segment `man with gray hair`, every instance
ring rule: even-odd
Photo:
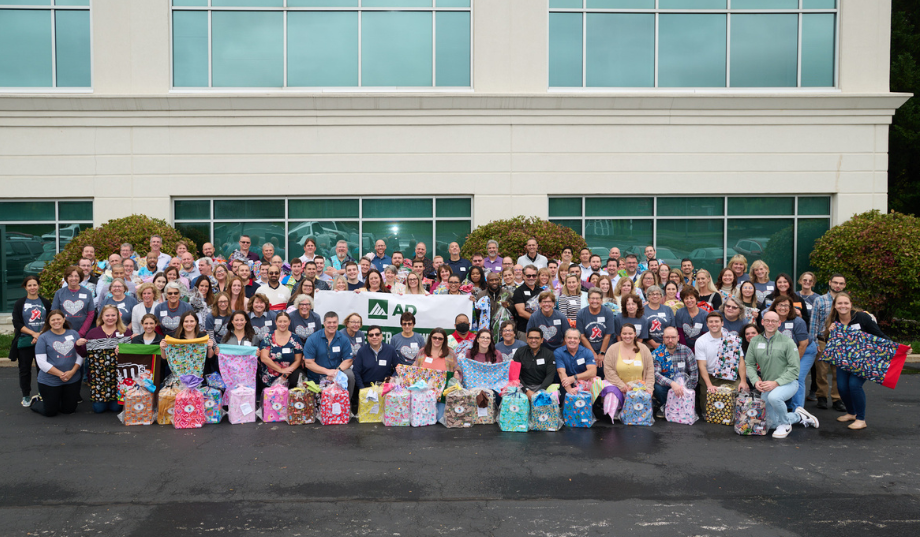
[[[487,256],[483,263],[483,267],[489,271],[501,274],[503,258],[499,254],[499,245],[497,241],[493,240],[489,240],[486,246],[487,252]]]
[[[356,261],[348,254],[348,243],[344,240],[339,240],[336,244],[335,251],[335,255],[330,258],[329,266],[334,273],[328,273],[329,269],[327,267],[327,272],[330,276],[341,275],[345,275],[345,267],[347,263]]]

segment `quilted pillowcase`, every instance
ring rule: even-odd
[[[401,385],[407,388],[413,385],[420,380],[429,385],[434,387],[434,391],[437,397],[443,392],[447,382],[447,372],[414,366],[402,365],[397,365],[396,370],[397,374],[401,381]]]
[[[459,359],[459,366],[462,374],[463,386],[468,389],[481,388],[492,390],[500,390],[509,382],[509,373],[511,362],[504,362],[493,364],[480,363],[466,358]]]

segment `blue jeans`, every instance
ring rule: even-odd
[[[654,386],[654,397],[657,402],[657,406],[663,409],[666,405],[668,392],[670,391],[670,387],[662,386],[656,383]]]
[[[844,403],[848,414],[855,415],[858,420],[865,420],[866,398],[863,386],[866,380],[858,376],[843,370],[842,368],[838,367],[836,373],[838,389],[841,399]]]
[[[780,386],[768,392],[762,393],[761,397],[766,402],[767,420],[767,425],[768,429],[774,429],[780,425],[790,425],[800,422],[800,417],[796,413],[787,411],[786,402],[794,396],[799,387],[798,383],[791,382]]]
[[[116,412],[116,413],[121,411],[121,405],[116,401],[110,401],[106,402],[92,402],[93,413],[102,413],[108,411]]]
[[[798,407],[804,407],[806,389],[805,384],[806,378],[815,361],[817,349],[815,342],[811,342],[806,348],[806,350],[800,361],[800,369],[798,381],[798,390],[791,400],[791,405],[793,410]]]

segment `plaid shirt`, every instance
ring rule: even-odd
[[[818,297],[815,301],[811,314],[811,323],[809,329],[809,342],[816,342],[818,337],[822,334],[833,303],[833,298],[830,293]]]
[[[656,383],[669,388],[671,383],[678,373],[687,376],[686,388],[693,390],[697,387],[698,380],[698,365],[693,353],[687,346],[678,343],[674,353],[668,351],[665,345],[660,345],[652,354],[654,363]]]

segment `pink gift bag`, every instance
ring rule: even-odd
[[[231,424],[252,423],[256,422],[256,416],[255,389],[242,385],[238,385],[230,391],[228,418]]]

